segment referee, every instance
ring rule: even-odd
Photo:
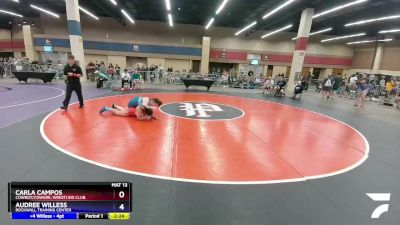
[[[67,111],[72,92],[75,91],[77,95],[79,100],[80,106],[79,108],[84,108],[84,105],[82,93],[80,79],[83,75],[81,67],[76,63],[75,58],[73,55],[68,55],[68,64],[65,66],[64,71],[64,75],[66,78],[66,94],[65,99],[63,102],[63,106],[59,108]]]

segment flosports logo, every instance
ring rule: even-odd
[[[166,104],[160,107],[161,111],[167,114],[182,118],[192,119],[199,120],[229,120],[238,118],[244,115],[243,111],[234,107],[215,103],[199,102],[179,102]]]
[[[389,211],[389,203],[391,195],[390,193],[366,193],[366,195],[374,201],[383,203],[375,209],[372,213],[371,218],[374,219],[378,219],[382,216],[381,215]]]

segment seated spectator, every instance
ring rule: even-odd
[[[310,79],[309,77],[302,77],[302,81],[301,81],[304,88],[304,91],[307,91],[309,87],[309,83]]]
[[[398,110],[399,108],[400,110],[400,93],[399,91],[396,95],[395,99],[394,100],[394,104]]]
[[[264,83],[263,88],[263,93],[264,95],[266,90],[267,94],[272,94],[272,90],[273,90],[275,84],[274,80],[270,77],[268,77]]]
[[[132,83],[131,76],[128,72],[128,69],[124,69],[124,71],[121,75],[122,83],[121,90],[124,90],[124,86],[126,82],[127,83],[128,81],[131,91],[132,89]]]
[[[114,68],[113,67],[109,67],[107,71],[107,74],[111,75],[113,77],[115,73]]]
[[[103,86],[104,81],[108,81],[109,79],[109,77],[105,74],[103,73],[98,70],[97,70],[93,73],[98,77],[97,88],[102,88]]]
[[[119,76],[120,74],[121,76],[121,70],[120,72],[121,69],[117,63],[114,69],[115,69],[115,75]]]
[[[143,82],[142,77],[139,73],[138,71],[134,71],[131,76],[131,79],[134,84],[134,89],[142,89],[142,86]]]
[[[274,87],[274,96],[281,96],[285,94],[284,92],[284,88],[286,85],[288,83],[284,80],[283,75],[277,77],[277,80]]]
[[[305,88],[302,83],[302,81],[298,81],[298,82],[294,89],[294,94],[293,99],[296,99],[296,97],[302,94]]]
[[[386,84],[386,90],[389,96],[394,89],[396,85],[396,84],[393,79],[392,77]]]
[[[104,62],[101,61],[100,64],[99,69],[98,69],[100,73],[105,74],[107,73],[107,69],[104,63]]]

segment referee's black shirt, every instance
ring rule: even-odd
[[[82,71],[81,67],[76,64],[71,65],[67,64],[64,69],[64,74],[67,75],[70,73],[78,74],[82,75]],[[68,76],[67,81],[67,83],[80,83],[80,77]]]

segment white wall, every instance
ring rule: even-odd
[[[166,60],[162,58],[147,58],[147,65],[149,66],[154,65],[159,66],[163,66],[165,69],[165,66]]]
[[[96,63],[97,60],[100,64],[100,60],[101,61],[105,62],[106,65],[108,65],[108,56],[104,55],[99,55],[89,54],[85,54],[85,62],[88,64],[90,62]]]
[[[287,68],[287,66],[273,66],[273,76],[275,76],[279,74],[286,74]]]
[[[296,42],[291,40],[297,34],[293,33],[284,32],[266,39],[259,38],[267,31],[257,31],[248,36],[235,36],[236,29],[218,27],[212,29],[207,35],[211,35],[211,48],[226,49],[248,50],[258,52],[290,53],[294,52]],[[340,56],[353,57],[353,49],[342,43],[336,44],[320,44],[320,38],[311,37],[307,49],[307,54],[312,55],[321,55]]]
[[[163,22],[143,21],[135,21],[135,24],[129,24],[126,26],[121,25],[118,21],[113,18],[102,18],[98,21],[81,16],[83,39],[89,40],[116,41],[114,40],[128,41],[134,43],[146,43],[167,44],[180,46],[187,45],[201,45],[203,36],[211,36],[211,48],[244,50],[258,52],[278,52],[293,53],[295,46],[295,41],[290,40],[296,34],[292,33],[284,33],[265,39],[259,38],[267,31],[258,31],[248,36],[234,36],[237,29],[221,27],[213,27],[204,34],[204,27],[199,25],[195,25],[175,24],[172,29]],[[319,39],[312,37],[307,49],[307,54],[314,55],[314,54],[323,55],[344,56],[349,57],[353,56],[353,49],[342,43],[336,44],[320,44]],[[53,35],[62,35],[66,37],[68,33],[67,28],[66,19],[62,17],[58,19],[49,19],[46,15],[42,15],[41,24],[41,29],[44,34]]]
[[[128,23],[128,25],[124,26],[117,21],[116,19],[103,17],[98,21],[81,16],[82,34],[83,39],[90,40],[88,39],[103,40],[115,40],[132,41],[132,43],[148,42],[161,43],[167,43],[179,45],[201,45],[202,31],[198,26],[175,24],[173,28],[171,28],[164,23],[148,21],[135,21],[135,24]],[[53,35],[62,35],[67,36],[68,34],[66,18],[62,17],[58,19],[48,19],[44,14],[42,17],[41,24],[44,34]]]
[[[333,69],[321,69],[321,70],[320,74],[319,79],[322,80],[326,78],[333,73]]]
[[[399,76],[400,76],[400,71],[396,71],[384,70],[378,70],[378,73],[386,75]]]
[[[11,39],[11,34],[10,30],[2,29],[0,29],[0,40],[7,40]]]
[[[121,68],[126,68],[127,63],[126,56],[108,56],[108,63],[112,63],[114,67],[117,65]]]
[[[141,66],[143,65],[147,65],[147,58],[143,58],[131,57],[127,57],[127,67],[135,67],[139,64]]]
[[[185,71],[189,72],[191,68],[190,67],[190,60],[186,60],[172,59],[166,59],[165,62],[165,68],[172,67],[173,69],[173,71],[178,71],[182,72],[183,70],[187,70]]]

